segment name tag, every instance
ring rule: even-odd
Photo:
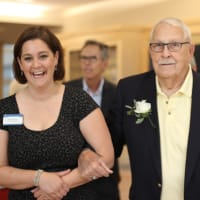
[[[3,117],[3,125],[6,126],[21,125],[23,124],[23,115],[21,114],[4,114]]]

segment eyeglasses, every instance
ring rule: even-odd
[[[93,63],[94,63],[99,59],[95,56],[81,56],[79,57],[81,62],[84,62],[89,61]]]
[[[180,50],[183,44],[188,44],[191,42],[172,42],[168,43],[151,43],[149,44],[150,48],[153,52],[161,52],[163,51],[165,46],[167,46],[167,49],[171,52],[176,52]]]

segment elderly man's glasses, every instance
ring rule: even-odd
[[[95,56],[80,56],[80,60],[81,62],[85,62],[88,61],[93,63],[97,61],[99,59]]]
[[[180,50],[183,44],[188,44],[191,42],[173,42],[169,43],[151,43],[149,44],[150,48],[153,52],[161,52],[163,51],[165,46],[167,46],[167,49],[171,52],[176,52]]]

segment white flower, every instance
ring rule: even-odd
[[[142,100],[140,101],[136,101],[135,104],[135,113],[142,114],[147,113],[151,111],[151,104],[147,102],[145,101],[147,100]]]
[[[148,119],[153,127],[155,128],[155,127],[152,121],[151,120],[150,116],[151,112],[151,104],[149,103],[145,100],[138,101],[134,100],[133,101],[133,106],[126,105],[125,107],[129,109],[127,112],[127,115],[135,115],[137,119],[136,122],[136,124],[141,124],[144,120],[145,118],[149,118]]]

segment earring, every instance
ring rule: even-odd
[[[23,71],[20,71],[20,75],[23,76],[24,75]]]

